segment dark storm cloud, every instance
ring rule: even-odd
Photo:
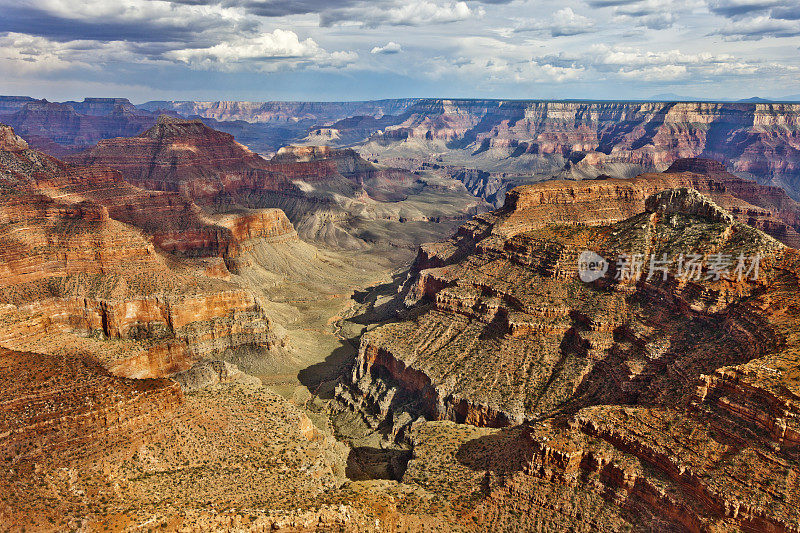
[[[789,4],[789,2],[782,2],[778,0],[711,0],[708,5],[710,12],[730,18],[735,18],[767,11],[774,7],[781,7],[782,4]]]
[[[797,37],[800,33],[800,7],[795,0],[714,0],[708,5],[711,11],[732,20],[715,33],[723,36],[729,40],[759,40],[767,37],[780,38]]]
[[[54,41],[88,40],[97,41],[127,41],[133,43],[190,43],[194,46],[211,45],[216,41],[216,35],[220,33],[241,33],[255,30],[258,25],[254,22],[245,22],[232,25],[227,21],[211,18],[196,18],[179,23],[173,23],[161,21],[149,22],[140,20],[122,21],[109,21],[105,18],[89,19],[64,18],[43,9],[15,4],[0,4],[3,14],[0,18],[0,33],[11,32],[45,37]]]
[[[773,37],[782,38],[800,36],[800,24],[792,23],[789,21],[764,17],[760,17],[750,20],[742,21],[723,27],[716,33],[730,40],[759,40],[768,37]]]
[[[679,17],[679,13],[686,9],[686,2],[679,0],[648,1],[644,0],[587,0],[588,6],[596,8],[613,8],[613,14],[617,20],[622,20],[626,26],[634,25],[655,30],[662,30],[673,26]]]
[[[638,0],[588,0],[587,3],[590,7],[599,8],[624,6],[634,4],[640,1]]]
[[[245,9],[249,14],[267,17],[280,17],[290,15],[315,14],[322,14],[326,12],[334,12],[342,9],[356,7],[392,6],[398,3],[392,0],[300,0],[288,2],[283,0],[172,0],[173,2],[188,5],[219,5],[225,7],[239,7]],[[515,0],[481,0],[469,1],[474,4],[502,5],[511,3]]]
[[[781,7],[773,9],[771,13],[772,17],[777,19],[794,20],[800,20],[800,4],[795,4],[797,5],[785,7]]]
[[[289,2],[281,0],[225,0],[221,1],[207,0],[171,0],[175,3],[187,5],[219,5],[225,7],[239,7],[245,9],[249,14],[267,17],[278,17],[322,12],[328,10],[349,7],[363,3],[363,0],[298,0]]]

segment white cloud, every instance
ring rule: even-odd
[[[775,19],[764,15],[752,18],[737,20],[728,23],[719,29],[717,33],[731,40],[758,40],[767,37],[794,37],[800,35],[800,20],[791,20]]]
[[[552,37],[567,36],[572,36],[593,31],[595,25],[594,21],[587,17],[576,13],[568,6],[553,13],[548,19],[540,20],[535,20],[531,19],[518,26],[515,31],[519,32],[528,31],[547,31]]]
[[[618,76],[623,79],[652,82],[653,81],[675,81],[688,77],[689,71],[686,65],[680,65],[668,64],[664,65],[648,66],[643,68],[633,69],[622,69],[617,72]]]
[[[97,70],[112,62],[129,62],[138,61],[144,63],[153,61],[139,56],[131,50],[129,44],[122,41],[100,42],[84,40],[75,40],[63,42],[55,41],[42,37],[17,33],[0,34],[0,63],[4,71],[22,73],[41,73],[61,71],[78,68]]]
[[[484,12],[483,8],[472,9],[463,1],[453,1],[444,3],[427,0],[397,1],[388,7],[379,3],[370,3],[355,7],[334,10],[323,12],[320,16],[320,26],[328,26],[342,24],[352,24],[372,28],[385,25],[394,26],[420,26],[430,24],[438,24],[462,21],[478,16],[483,16]]]
[[[433,93],[507,97],[574,95],[617,97],[652,94],[649,84],[691,86],[694,95],[729,95],[756,85],[773,94],[794,93],[797,77],[797,39],[800,34],[800,3],[796,0],[583,0],[577,3],[554,0],[323,0],[127,0],[120,3],[110,0],[0,0],[0,28],[14,33],[0,33],[0,66],[8,92],[25,78],[44,95],[60,95],[58,81],[85,78],[89,92],[97,92],[91,82],[147,83],[153,91],[200,93],[206,90],[222,99],[262,94],[264,75],[241,75],[241,85],[222,84],[216,89],[197,88],[203,73],[165,80],[164,72],[185,72],[187,67],[197,70],[263,72],[295,69],[348,67],[347,83],[307,89],[275,89],[274,97],[289,98],[335,98],[400,96],[416,91]],[[390,65],[398,83],[388,87],[359,82],[386,70],[382,54],[394,54]],[[767,46],[747,47],[730,41],[766,38],[782,39]],[[40,88],[53,79],[51,92]],[[361,64],[354,50],[364,50]],[[675,31],[654,31],[679,26]]]
[[[295,32],[287,30],[277,29],[270,33],[265,33],[255,37],[241,37],[204,48],[189,48],[170,51],[164,54],[166,58],[191,65],[193,68],[231,70],[252,69],[269,71],[275,70],[281,66],[297,66],[303,64],[322,66],[343,66],[358,59],[357,53],[340,51],[330,53],[321,48],[311,37],[301,41]]]
[[[387,55],[392,54],[396,54],[402,51],[401,45],[395,42],[391,41],[383,46],[376,46],[371,49],[370,54],[383,54]]]
[[[782,71],[788,73],[787,66],[774,63],[741,60],[730,54],[713,54],[708,52],[686,53],[676,49],[663,51],[650,51],[630,47],[601,45],[593,46],[581,53],[539,57],[533,60],[540,64],[563,68],[584,69],[589,78],[609,80],[615,79],[641,83],[678,81],[690,79],[698,81],[713,79],[762,76],[774,76]]]

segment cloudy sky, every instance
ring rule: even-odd
[[[668,94],[707,98],[800,97],[800,0],[294,0],[0,0],[0,94],[20,94],[59,100],[96,96],[125,96],[137,103],[152,99],[343,100],[407,97],[581,98],[613,99],[648,98]]]

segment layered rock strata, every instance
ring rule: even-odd
[[[554,184],[515,190],[505,209],[474,219],[448,243],[422,248],[410,286],[409,309],[400,319],[365,334],[349,384],[339,389],[339,398],[367,412],[395,434],[415,444],[414,456],[403,479],[438,491],[436,483],[449,483],[450,502],[479,523],[514,525],[546,531],[613,524],[612,529],[703,531],[711,530],[798,531],[796,512],[800,417],[800,360],[797,356],[797,335],[788,325],[797,322],[796,295],[800,285],[798,252],[736,219],[713,200],[689,188],[666,190],[643,199],[642,211],[624,219],[609,201],[588,202],[569,219],[568,202],[547,204],[541,198],[571,198]],[[587,282],[579,280],[579,256],[587,249],[607,260],[607,272]],[[433,425],[423,420],[449,420],[480,427],[512,427],[499,433],[486,432],[459,441],[452,426]],[[693,253],[701,258],[693,273],[679,272]],[[435,439],[454,447],[451,456],[433,449]],[[458,495],[470,493],[468,506]],[[621,198],[637,197],[630,189]]]
[[[490,158],[498,168],[504,165],[511,171],[518,171],[514,161],[518,160],[544,174],[574,169],[578,175],[591,174],[593,169],[614,168],[616,164],[663,170],[678,158],[707,157],[728,161],[735,172],[748,173],[762,182],[783,186],[797,194],[800,147],[796,139],[800,109],[799,104],[683,102],[662,103],[457,100],[420,100],[393,123],[377,130],[368,149],[381,153],[401,153],[403,142],[415,141],[446,143],[444,152],[466,150],[476,159]],[[386,151],[381,144],[396,145],[396,149]]]
[[[14,101],[4,100],[5,110],[0,103],[0,121],[8,124],[32,143],[34,147],[55,156],[61,156],[83,150],[103,139],[120,136],[134,135],[153,125],[156,117],[145,111],[138,110],[127,99],[101,98],[88,98],[81,102],[72,102],[58,103],[41,100]]]
[[[517,219],[523,225],[556,223],[597,225],[617,222],[642,211],[647,197],[657,192],[672,188],[687,187],[695,189],[708,196],[728,211],[739,221],[762,230],[790,246],[800,246],[800,205],[778,187],[763,186],[728,173],[723,165],[713,160],[699,159],[679,159],[666,172],[643,174],[632,179],[605,178],[578,182],[557,180],[522,186],[510,192],[505,207],[514,212],[503,225],[511,227]]]
[[[5,125],[1,130],[0,185],[4,193],[0,208],[0,295],[3,305],[0,316],[3,322],[2,345],[13,349],[50,353],[92,353],[104,367],[119,375],[134,377],[156,377],[187,369],[198,359],[219,357],[229,352],[249,352],[254,357],[283,349],[271,321],[251,291],[230,280],[229,268],[237,269],[237,258],[250,252],[257,243],[296,242],[297,234],[280,210],[269,210],[212,218],[174,195],[142,191],[123,181],[116,171],[71,167],[31,149]],[[208,258],[192,261],[168,254],[164,251],[188,252]]]
[[[182,220],[175,224],[177,231],[166,234],[161,245],[169,250],[200,254],[207,248],[215,255],[225,255],[224,236],[219,236],[208,228],[198,229],[192,218],[197,210],[228,215],[272,208],[282,209],[304,239],[321,241],[340,248],[367,248],[376,241],[376,233],[393,233],[394,239],[381,237],[384,246],[402,246],[393,242],[399,232],[385,231],[384,224],[453,222],[463,220],[469,210],[459,201],[440,202],[435,191],[413,173],[372,163],[363,159],[354,150],[323,147],[288,146],[280,149],[272,159],[266,160],[234,140],[231,135],[209,128],[198,120],[182,120],[162,115],[157,125],[137,137],[110,139],[83,153],[69,158],[74,163],[118,169],[126,181],[148,190],[168,195],[169,201],[187,203]],[[475,213],[483,201],[470,198],[462,192],[461,196],[469,200]],[[377,225],[377,232],[369,229],[366,225]],[[409,247],[415,250],[419,240]]]

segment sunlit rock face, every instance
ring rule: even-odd
[[[178,192],[187,197],[200,200],[214,196],[223,192],[255,187],[278,190],[291,186],[280,174],[270,173],[267,162],[244,146],[234,141],[233,136],[210,128],[198,120],[186,120],[160,115],[156,125],[137,137],[117,138],[101,141],[95,148],[69,159],[82,164],[96,164],[120,170],[125,180],[144,189]]]
[[[208,127],[198,120],[187,120],[161,115],[154,127],[135,137],[109,139],[84,152],[70,157],[70,161],[81,165],[119,170],[127,183],[185,205],[180,219],[166,228],[152,228],[160,248],[190,254],[237,254],[237,244],[229,241],[226,230],[230,226],[232,214],[250,210],[279,209],[285,213],[302,238],[323,242],[338,248],[365,248],[375,241],[374,234],[363,230],[364,223],[388,220],[396,223],[439,221],[445,218],[438,213],[429,216],[426,211],[438,212],[437,205],[416,204],[398,205],[425,187],[412,172],[376,164],[365,160],[355,150],[326,147],[284,146],[268,161],[236,141],[231,135]],[[482,201],[470,199],[471,206],[451,210],[448,217],[462,220],[470,210],[475,211]],[[197,224],[198,210],[214,213],[209,224]]]
[[[506,208],[514,211],[503,226],[513,228],[516,220],[527,226],[537,220],[544,224],[553,222],[595,225],[616,222],[642,211],[645,207],[645,199],[656,192],[672,188],[689,187],[711,198],[741,222],[761,229],[790,246],[800,246],[800,205],[789,197],[784,190],[778,187],[761,185],[728,173],[722,164],[714,160],[690,158],[678,160],[663,173],[646,173],[631,179],[599,178],[594,180],[574,181],[555,180],[518,188],[508,193]]]
[[[232,281],[228,267],[236,268],[238,258],[262,243],[296,243],[297,233],[281,210],[269,209],[218,217],[208,216],[175,193],[146,191],[125,182],[118,171],[99,167],[75,167],[31,149],[9,128],[3,127],[0,155],[0,186],[3,190],[0,212],[3,245],[0,249],[0,316],[4,325],[0,341],[6,348],[50,354],[89,354],[112,374],[136,378],[159,377],[189,368],[196,360],[218,357],[229,352],[250,352],[253,357],[281,351],[281,341],[274,335],[272,322],[250,291]]]
[[[659,187],[652,176],[629,182],[606,180],[578,183],[553,182],[514,189],[503,209],[475,218],[447,242],[422,247],[408,284],[407,311],[402,318],[365,333],[349,383],[338,390],[341,400],[366,411],[418,446],[404,479],[425,484],[471,480],[459,464],[477,471],[482,493],[491,495],[475,511],[493,523],[525,524],[553,532],[567,525],[615,524],[660,531],[746,528],[793,532],[800,526],[792,504],[800,495],[797,484],[800,431],[798,336],[793,327],[800,319],[796,300],[800,283],[800,255],[765,233],[743,223],[713,199],[690,187]],[[589,283],[580,281],[578,257],[587,249],[609,261],[608,273]],[[512,427],[471,441],[446,424],[421,420],[452,421],[487,428]],[[711,163],[684,162],[661,180],[689,181],[697,170],[720,170]],[[690,253],[703,258],[695,274],[680,273],[678,263]],[[727,271],[710,266],[716,254],[725,259]],[[637,255],[642,275],[634,275],[629,259]],[[446,443],[458,440],[451,457]],[[433,474],[425,469],[432,464],[442,469]],[[731,199],[720,187],[717,198]]]
[[[411,147],[423,143],[433,143],[438,153],[461,150],[468,154],[460,164],[470,167],[470,157],[478,161],[491,159],[498,172],[552,174],[566,171],[578,177],[623,171],[625,166],[663,171],[679,158],[707,157],[728,162],[729,170],[750,175],[760,182],[783,186],[795,196],[800,189],[800,145],[797,140],[800,123],[800,105],[771,103],[649,102],[591,102],[456,100],[427,99],[418,102],[390,123],[378,123],[371,129],[374,143],[369,149],[382,153],[381,143],[394,146],[393,154],[402,154],[404,145],[408,146],[408,157],[415,157]],[[366,127],[360,122],[350,120],[334,126],[338,134],[346,136],[348,131]]]

